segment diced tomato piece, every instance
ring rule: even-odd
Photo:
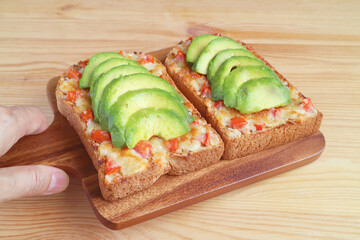
[[[96,129],[92,130],[91,134],[91,138],[96,141],[98,142],[111,141],[111,136],[108,131],[103,130]]]
[[[195,36],[191,36],[193,37],[188,38],[187,41],[190,41],[190,44]]]
[[[89,61],[89,59],[86,60],[81,62],[80,65],[81,67],[85,68],[87,65]]]
[[[122,55],[123,57],[125,55],[123,51],[121,49],[118,53]]]
[[[121,170],[121,166],[117,164],[117,163],[113,161],[109,158],[107,156],[106,160],[105,173],[107,175],[113,174],[111,173],[119,172]]]
[[[272,108],[271,111],[273,115],[275,118],[279,115],[280,111],[280,109],[278,108]]]
[[[82,92],[80,91],[68,91],[67,94],[67,98],[69,101],[74,102],[76,101],[78,97],[82,95]]]
[[[191,123],[195,124],[199,124],[200,118],[197,118]],[[196,117],[196,116],[195,115],[195,117]]]
[[[148,62],[153,63],[154,63],[155,60],[154,60],[153,56],[148,56],[146,57]]]
[[[255,126],[257,131],[262,131],[265,126],[265,123],[258,123],[253,125]]]
[[[179,140],[178,138],[175,138],[165,141],[165,145],[170,151],[171,152],[176,152],[179,146]]]
[[[220,33],[215,33],[211,35],[219,36],[222,36],[222,34]]]
[[[240,116],[241,117],[237,117],[230,119],[231,125],[231,127],[235,129],[239,129],[243,127],[247,124],[247,122],[244,118]]]
[[[69,68],[68,71],[68,78],[73,79],[79,80],[81,78],[82,74],[78,72],[78,71],[72,68]]]
[[[144,55],[139,61],[139,64],[154,63],[154,59],[153,57],[148,55]]]
[[[119,172],[121,170],[121,166],[117,166],[117,167],[110,168],[108,169],[107,167],[105,171],[107,175],[117,172]]]
[[[211,90],[209,84],[209,82],[207,81],[205,81],[201,89],[201,94],[208,95],[212,94],[211,93]]]
[[[82,120],[86,123],[90,120],[93,120],[93,113],[91,108],[86,109],[84,112],[83,111],[80,115]]]
[[[224,106],[224,101],[222,100],[218,101],[217,100],[214,104],[214,107],[218,109],[223,106]]]
[[[143,158],[147,158],[151,156],[152,154],[152,145],[149,141],[143,140],[142,140],[138,142],[134,148],[134,150],[140,154]]]
[[[312,102],[310,98],[307,98],[303,100],[302,104],[305,111],[309,111],[310,110],[312,106]]]
[[[246,44],[246,49],[249,51],[251,51],[251,48],[247,45]]]
[[[184,61],[186,57],[185,53],[181,51],[177,51],[177,53],[175,57],[175,60],[178,61]]]
[[[202,146],[206,146],[210,145],[210,136],[209,132],[206,132],[202,137],[201,142]]]

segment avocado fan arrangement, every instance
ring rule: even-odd
[[[249,51],[240,43],[227,37],[214,35],[209,35],[205,34],[194,38],[188,49],[186,56],[187,62],[192,66],[192,70],[196,72],[207,76],[210,83],[212,101],[224,100],[225,106],[235,108],[240,112],[246,114],[257,112],[266,109],[283,106],[292,102],[289,90],[280,80],[275,72]]]
[[[102,52],[91,57],[80,80],[80,88],[89,88],[95,122],[99,122],[102,128],[110,132],[114,147],[124,147],[133,148],[139,141],[148,139],[153,136],[159,136],[166,140],[181,136],[191,131],[189,125],[195,119],[183,103],[184,99],[168,82],[159,77],[155,76],[135,61],[127,58],[118,53],[112,52]],[[223,100],[225,106],[237,109],[240,113],[248,114],[275,107],[285,106],[292,101],[289,90],[280,80],[275,72],[248,50],[240,43],[227,37],[206,34],[194,37],[186,55],[186,60],[192,67],[193,71],[207,76],[210,83],[212,100],[216,101]]]
[[[183,103],[184,99],[168,82],[161,78],[153,75],[145,68],[140,65],[135,61],[127,58],[118,53],[112,52],[102,52],[91,57],[86,67],[80,80],[80,88],[90,88],[89,91],[92,102],[92,107],[95,122],[100,122],[102,129],[109,131],[111,135],[113,145],[120,148],[126,146],[131,149],[141,140],[146,140],[155,135],[163,138],[166,140],[181,136],[190,131],[189,123],[195,119]]]

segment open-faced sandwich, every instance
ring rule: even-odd
[[[98,172],[100,189],[104,198],[113,201],[148,187],[164,174],[180,175],[203,168],[223,159],[233,159],[254,153],[316,133],[320,126],[322,115],[312,104],[311,100],[303,95],[248,45],[220,35],[201,35],[181,42],[170,51],[166,59],[165,66],[152,56],[134,52],[104,52],[96,54],[89,59],[72,66],[61,76],[56,89],[56,94],[58,109],[68,120],[78,134]]]
[[[320,126],[322,115],[312,104],[311,100],[305,97],[267,62],[248,45],[224,36],[214,35],[201,35],[181,42],[171,50],[166,59],[165,64],[169,73],[182,93],[188,98],[220,135],[224,142],[225,148],[223,159],[232,159],[254,153],[316,133]]]
[[[224,149],[223,143],[219,135],[201,116],[191,103],[180,93],[167,73],[165,67],[156,59],[150,55],[120,51],[119,53],[111,52],[104,52],[96,54],[88,60],[82,61],[70,67],[67,72],[63,74],[58,82],[56,90],[57,105],[60,113],[66,117],[78,134],[98,172],[100,189],[104,198],[113,201],[148,187],[164,174],[179,175],[202,168],[219,161]]]

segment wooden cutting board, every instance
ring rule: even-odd
[[[76,133],[65,118],[59,113],[56,106],[55,91],[56,84],[59,77],[55,77],[48,82],[47,89],[48,98],[54,112],[54,120],[47,130],[42,134],[21,138],[0,160],[0,167],[34,164],[44,164],[58,167],[79,178],[88,197],[92,207],[98,219],[106,226],[112,229],[121,229],[145,221],[181,208],[233,190],[307,164],[319,158],[325,147],[325,140],[323,134],[319,132],[311,136],[274,148],[252,155],[231,161],[223,160],[216,164],[198,171],[181,176],[174,176],[164,175],[153,185],[147,189],[117,201],[109,202],[103,199],[99,187],[97,173],[86,151]],[[164,49],[149,53],[163,61],[169,49]]]

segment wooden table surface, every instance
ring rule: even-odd
[[[220,32],[249,43],[307,96],[311,98],[316,107],[325,114],[321,129],[327,139],[327,146],[322,156],[314,163],[272,178],[119,231],[109,230],[96,219],[78,180],[72,177],[70,185],[65,192],[51,196],[28,198],[0,204],[0,238],[9,239],[232,239],[360,239],[360,233],[360,63],[360,5],[359,1],[236,1],[204,1],[158,2],[154,4],[149,1],[7,1],[1,0],[0,5],[0,105],[33,104],[41,108],[50,123],[53,117],[46,95],[45,86],[49,79],[62,73],[68,66],[97,52],[125,49],[149,51],[171,46],[191,35],[212,32]]]

